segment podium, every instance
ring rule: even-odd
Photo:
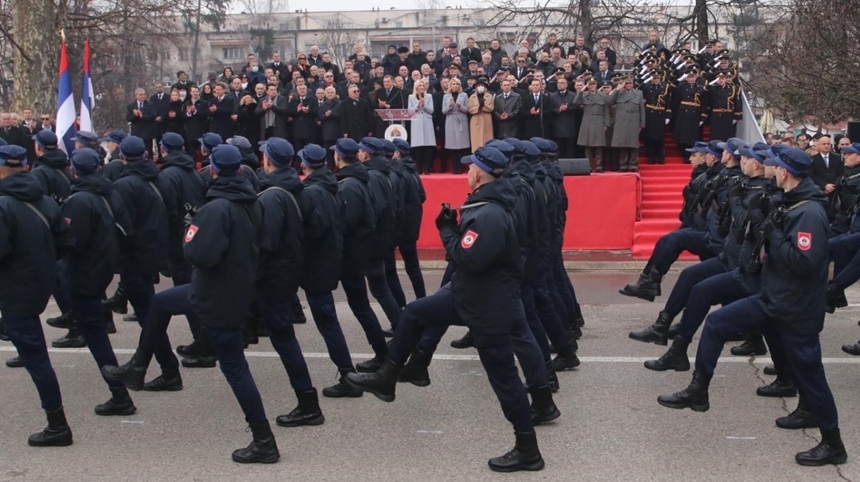
[[[410,121],[416,114],[408,109],[376,109],[374,114],[384,121],[389,121],[389,126],[384,133],[384,138],[391,141],[395,138],[400,138],[404,140],[408,140],[408,133],[406,127],[397,122]]]

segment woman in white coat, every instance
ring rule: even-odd
[[[420,172],[427,174],[432,172],[436,142],[432,115],[434,111],[433,100],[427,93],[427,85],[425,80],[420,79],[415,82],[413,93],[408,98],[408,109],[415,114],[411,121],[411,135],[410,142],[412,155]]]
[[[450,81],[449,90],[445,93],[442,103],[442,113],[446,116],[445,125],[445,148],[448,152],[444,158],[452,158],[454,174],[462,174],[462,165],[459,160],[470,153],[470,136],[468,114],[468,97],[462,90],[460,79],[455,78]],[[446,171],[447,166],[442,164],[442,172]]]

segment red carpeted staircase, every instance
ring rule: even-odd
[[[683,204],[682,190],[689,181],[691,173],[691,165],[683,163],[681,152],[672,138],[671,131],[667,129],[665,150],[666,156],[664,165],[649,165],[644,147],[640,147],[639,166],[642,185],[642,202],[639,222],[635,222],[632,252],[635,259],[646,259],[651,255],[654,245],[662,235],[679,227],[680,223],[678,216]],[[681,259],[698,259],[689,253],[684,253]]]

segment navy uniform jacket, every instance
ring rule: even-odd
[[[110,160],[102,169],[101,172],[101,176],[112,182],[116,182],[121,176],[122,171],[124,167],[123,161],[118,158]]]
[[[502,176],[510,182],[516,193],[517,199],[513,211],[516,233],[524,263],[524,280],[533,280],[536,274],[537,266],[537,258],[539,253],[538,244],[537,204],[534,191],[526,178],[516,171],[509,170]],[[533,180],[533,171],[531,175]]]
[[[214,181],[209,166],[209,157],[205,157],[202,162],[203,166],[198,172],[205,184],[207,191]],[[254,169],[243,166],[242,171],[242,175],[250,182],[252,187],[255,191],[259,191],[260,177]]]
[[[337,172],[338,186],[338,195],[342,204],[344,216],[344,248],[342,262],[342,274],[363,275],[368,263],[371,250],[375,241],[376,217],[368,185],[370,177],[364,165],[357,162],[341,169]]]
[[[725,216],[723,225],[720,229],[725,229],[726,233],[723,251],[719,253],[718,257],[727,270],[733,270],[738,267],[740,260],[740,254],[747,223],[747,210],[750,200],[754,197],[760,195],[763,190],[763,186],[767,183],[767,179],[762,176],[751,178],[744,176],[729,190],[727,201],[724,209],[729,209]]]
[[[519,174],[521,179],[525,181],[532,192],[532,196],[528,200],[532,205],[529,221],[529,232],[533,237],[528,241],[535,251],[529,255],[526,267],[526,281],[538,278],[540,273],[545,273],[549,267],[550,255],[552,251],[552,241],[550,236],[542,235],[550,231],[550,224],[546,204],[548,197],[543,185],[537,178],[533,167],[527,160],[520,160],[513,165],[512,169]],[[531,261],[531,274],[529,270],[529,261]]]
[[[113,184],[101,176],[94,174],[77,178],[71,188],[72,194],[63,203],[62,212],[74,235],[74,245],[68,256],[68,286],[73,296],[102,298],[119,265],[121,244],[124,240],[117,224],[127,234],[132,234],[133,227],[128,217],[122,200],[114,190]]]
[[[57,274],[56,262],[73,244],[73,236],[56,202],[44,196],[37,180],[29,173],[21,172],[0,180],[0,232],[4,233],[0,238],[0,312],[4,316],[37,316],[43,312],[55,287]],[[45,217],[44,221],[24,203],[29,203]]]
[[[328,292],[336,289],[339,281],[344,248],[344,224],[341,202],[338,196],[338,184],[335,175],[327,168],[321,168],[308,175],[303,182],[305,187],[302,195],[308,207],[304,220],[305,238],[305,247],[304,266],[301,285],[305,290],[312,292]]]
[[[556,228],[559,191],[559,187],[548,171],[552,167],[543,162],[539,162],[531,164],[535,172],[536,181],[542,184],[545,196],[545,200],[539,204],[546,212],[549,229],[543,233],[553,233]],[[549,234],[550,252],[554,253],[554,242],[553,237]]]
[[[683,189],[684,205],[678,219],[682,222],[681,228],[694,228],[701,231],[706,230],[706,223],[702,217],[698,215],[698,208],[697,201],[701,199],[700,196],[705,185],[708,181],[708,166],[703,163],[695,167],[691,173],[691,179],[687,186]]]
[[[739,165],[729,168],[724,168],[712,183],[715,192],[711,194],[713,200],[709,206],[703,206],[707,211],[706,217],[707,225],[706,244],[711,253],[716,255],[723,251],[726,233],[720,229],[720,219],[724,209],[727,209],[728,193],[733,186],[742,179],[743,175]]]
[[[159,184],[159,171],[155,164],[148,160],[138,160],[127,163],[123,168],[120,179],[114,183],[114,187],[121,197],[132,223],[134,233],[123,246],[120,273],[125,276],[137,276],[150,277],[160,270],[167,258],[168,246],[168,218],[163,191]]]
[[[860,232],[860,219],[856,215],[860,192],[860,166],[856,166],[852,168],[847,168],[837,183],[836,192],[836,196],[834,196],[834,207],[836,211],[833,222],[831,224],[831,236],[842,234],[849,232],[854,233]]]
[[[65,153],[58,149],[48,151],[37,159],[35,166],[31,171],[32,176],[37,179],[45,195],[53,198],[58,201],[66,198],[70,193],[70,188],[72,181],[72,176],[69,170],[69,160]]]
[[[766,217],[771,200],[781,199],[782,192],[777,186],[774,179],[764,179],[762,185],[762,189],[758,190],[751,195],[745,197],[744,202],[746,209],[743,228],[741,233],[735,233],[743,236],[738,253],[738,266],[733,272],[733,278],[741,284],[748,293],[755,294],[760,291],[761,277],[761,265],[753,261],[757,240],[757,234]],[[761,197],[759,204],[761,208],[753,210],[749,209],[751,203],[755,197]]]
[[[552,223],[553,229],[551,233],[552,239],[553,252],[560,254],[562,248],[564,236],[564,231],[566,223],[566,212],[568,208],[568,200],[562,174],[559,163],[553,159],[543,161],[548,176],[555,184],[555,206],[553,210],[556,214]]]
[[[461,320],[474,332],[484,334],[505,334],[510,333],[514,319],[521,310],[520,290],[523,271],[521,252],[517,237],[513,212],[517,199],[517,193],[510,181],[503,178],[482,186],[471,195],[461,211],[459,226],[444,226],[439,233],[449,259],[456,269],[451,282],[451,289],[456,311]]]
[[[398,161],[389,161],[390,170],[389,171],[389,177],[394,197],[394,232],[392,248],[402,239],[405,226],[405,209],[407,194],[407,187],[404,169],[403,165]]]
[[[767,237],[765,246],[766,260],[762,268],[761,287],[761,303],[765,313],[777,322],[779,328],[800,334],[818,334],[823,328],[826,304],[829,256],[827,243],[828,233],[828,222],[824,206],[828,199],[810,178],[805,178],[798,186],[782,195],[781,206],[791,210],[784,214],[781,225]],[[808,201],[798,206],[801,201]]]
[[[205,182],[195,169],[195,163],[193,159],[182,151],[174,151],[169,153],[164,157],[159,178],[159,185],[162,189],[168,216],[169,228],[169,255],[171,259],[180,260],[184,257],[182,242],[185,231],[185,217],[188,207],[195,209],[203,205],[206,188]]]
[[[259,291],[261,299],[269,301],[274,300],[286,301],[298,289],[301,277],[305,243],[303,221],[304,213],[303,186],[295,170],[290,166],[286,166],[267,174],[261,181],[262,192],[258,195],[258,202],[263,214],[263,223],[260,229],[260,268]]]
[[[404,219],[402,234],[400,241],[405,244],[409,244],[416,243],[420,235],[420,229],[423,216],[423,204],[426,200],[426,193],[413,161],[409,156],[400,160],[404,179],[405,190]]]
[[[262,223],[262,214],[254,189],[243,176],[217,177],[207,192],[205,205],[199,209],[186,233],[184,248],[186,260],[193,265],[191,303],[195,313],[207,327],[223,329],[239,329],[243,324],[256,291],[259,257],[258,229]]]
[[[390,163],[384,158],[376,156],[364,163],[369,177],[368,187],[376,219],[376,227],[373,238],[373,245],[370,252],[370,261],[384,260],[394,246],[396,224],[395,211],[396,198],[395,191],[390,179]]]

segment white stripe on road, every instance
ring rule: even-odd
[[[584,363],[642,363],[646,361],[656,359],[656,357],[622,357],[600,356],[583,356],[578,358]],[[478,354],[463,355],[449,354],[435,354],[433,360],[460,361],[479,361]],[[860,364],[860,357],[844,358],[822,358],[824,364]],[[273,351],[244,351],[247,358],[279,358],[278,354]],[[68,354],[90,354],[87,348],[70,348],[66,349],[48,348],[49,353]],[[721,357],[718,363],[749,363],[750,359],[746,357]],[[329,353],[321,353],[311,352],[303,354],[305,358],[316,359],[316,358],[329,359]],[[360,360],[374,358],[374,354],[352,353],[353,359]],[[115,354],[128,355],[134,355],[135,349],[114,349]],[[755,364],[772,364],[771,358],[757,357],[753,360]],[[0,346],[0,352],[12,353],[17,352],[13,346]],[[693,364],[694,359],[690,359]]]

